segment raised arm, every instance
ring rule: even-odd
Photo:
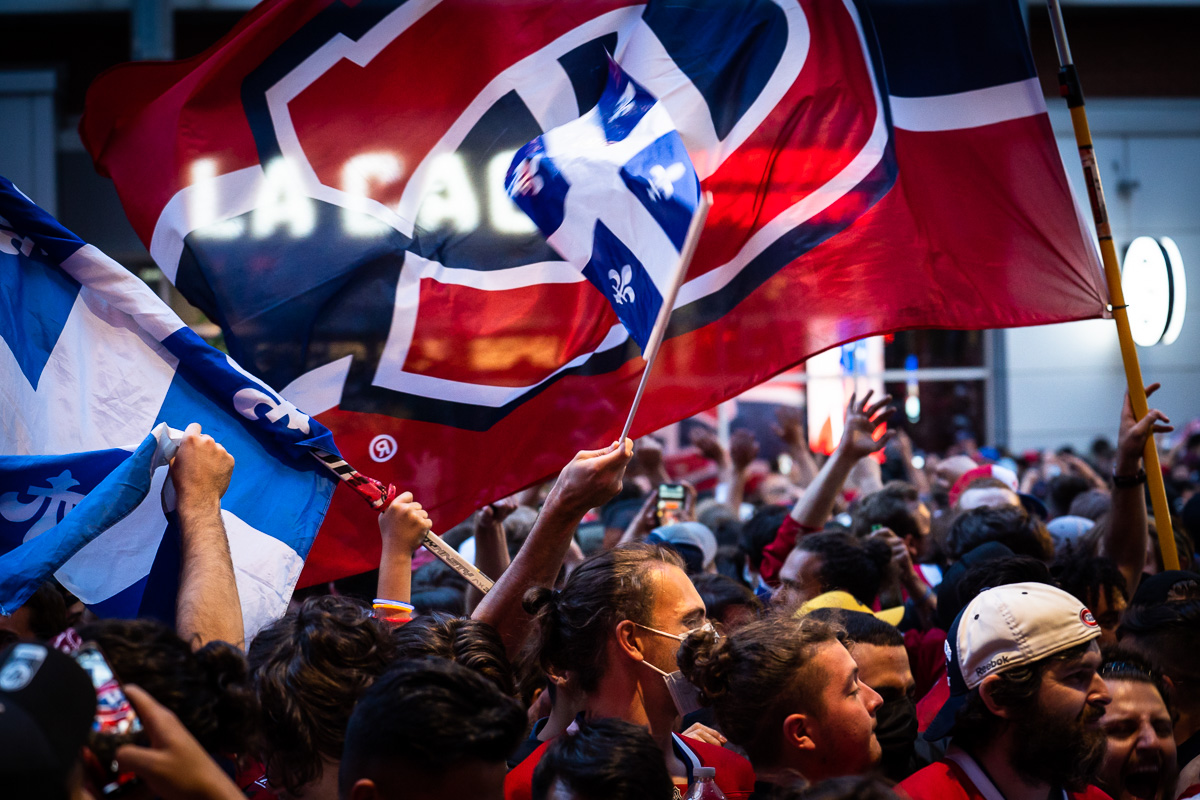
[[[510,559],[503,521],[517,509],[516,498],[506,498],[481,508],[475,518],[474,533],[476,548],[475,566],[491,579],[496,580],[506,571],[510,563]],[[467,591],[467,612],[473,611],[482,600],[484,594],[472,584]]]
[[[1135,420],[1127,392],[1121,413],[1117,449],[1114,464],[1114,484],[1108,530],[1100,545],[1101,554],[1113,559],[1126,579],[1128,595],[1132,596],[1139,582],[1145,565],[1148,529],[1142,461],[1145,446],[1154,433],[1165,433],[1173,430],[1168,418],[1159,410],[1151,409],[1141,421]],[[1156,383],[1146,387],[1147,398],[1157,391],[1161,384]]]
[[[244,646],[244,629],[240,602],[228,540],[221,516],[221,499],[229,486],[234,466],[234,458],[210,436],[202,434],[198,422],[188,426],[170,467],[169,476],[175,488],[180,532],[180,578],[176,604],[176,631],[196,649],[214,640],[224,641],[240,648]]]
[[[421,504],[415,501],[412,493],[407,491],[400,494],[379,516],[382,545],[375,609],[375,616],[399,624],[411,618],[411,582],[413,553],[420,547],[424,535],[431,527],[431,521]]]
[[[620,491],[626,466],[632,455],[632,441],[627,439],[623,444],[614,443],[603,450],[580,451],[562,471],[527,539],[509,567],[475,609],[472,618],[488,622],[500,632],[510,658],[515,657],[527,637],[530,619],[521,606],[524,594],[532,587],[553,585],[578,525],[587,511],[608,502]]]
[[[776,409],[776,423],[772,429],[785,445],[792,460],[792,467],[789,478],[797,486],[808,487],[815,479],[819,469],[809,446],[801,413],[799,409],[783,406]]]
[[[852,396],[846,414],[842,439],[833,454],[829,457],[781,527],[775,539],[764,549],[761,570],[763,579],[773,584],[777,579],[778,571],[801,533],[821,529],[829,518],[837,498],[850,472],[860,459],[885,447],[894,435],[892,431],[887,432],[878,440],[873,439],[873,432],[892,410],[888,405],[891,399],[891,395],[886,395],[876,402],[871,404],[872,391],[868,391],[861,402]]]

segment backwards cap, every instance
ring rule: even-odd
[[[939,712],[924,735],[927,740],[940,740],[952,732],[958,710],[964,705],[969,692],[980,685],[987,676],[1032,663],[1093,640],[1100,635],[1100,629],[1091,612],[1074,597],[1061,589],[1047,584],[1027,582],[995,587],[982,592],[967,605],[954,621],[946,638],[947,673],[952,696]]]

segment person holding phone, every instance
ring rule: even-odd
[[[96,695],[87,674],[71,657],[39,643],[19,642],[0,651],[0,794],[11,800],[51,799],[80,800],[89,796],[84,787],[83,748],[88,739],[96,708]]]

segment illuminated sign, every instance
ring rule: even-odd
[[[1127,249],[1122,266],[1122,284],[1132,336],[1138,345],[1151,346],[1159,343],[1170,344],[1175,341],[1181,331],[1186,309],[1186,278],[1181,254],[1174,241],[1167,237],[1156,240],[1146,235],[1133,240]]]
[[[260,240],[281,233],[300,239],[312,233],[316,222],[316,205],[307,191],[300,171],[290,159],[281,156],[270,161],[264,169],[248,221],[223,215],[214,181],[219,173],[217,160],[205,157],[192,162],[190,173],[193,190],[188,203],[189,226],[197,235],[211,239],[231,239],[246,235]],[[487,163],[482,176],[473,176],[460,153],[442,153],[430,159],[423,174],[417,225],[426,229],[448,228],[459,233],[470,233],[486,222],[498,234],[527,235],[536,230],[534,223],[509,199],[503,182],[516,149],[496,153]],[[404,177],[405,161],[394,153],[361,153],[346,160],[341,170],[341,191],[353,197],[368,199],[380,189]],[[342,226],[347,235],[367,238],[386,231],[385,222],[343,207]]]

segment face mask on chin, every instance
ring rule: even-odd
[[[645,665],[662,675],[678,714],[682,717],[700,710],[703,706],[700,700],[700,690],[685,677],[682,672],[678,670],[668,673],[651,664],[647,661],[642,661]]]
[[[700,710],[703,706],[700,700],[700,689],[693,684],[677,669],[669,673],[643,659],[642,663],[662,676],[678,713],[682,717]],[[678,635],[637,623],[633,623],[644,629],[668,638],[674,639],[682,643],[690,634],[703,631],[716,632],[711,622],[706,622],[703,626]]]

